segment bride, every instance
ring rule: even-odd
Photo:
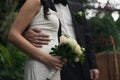
[[[17,17],[16,18],[12,25],[9,33],[8,38],[15,46],[21,50],[26,54],[28,55],[28,59],[26,60],[25,71],[25,80],[46,80],[46,79],[49,74],[51,70],[56,69],[57,71],[52,80],[60,80],[60,71],[65,63],[61,62],[59,57],[56,57],[49,55],[50,50],[51,52],[51,47],[58,44],[58,34],[57,36],[59,26],[59,22],[57,12],[56,12],[49,8],[49,4],[47,0],[26,0],[26,1],[20,10]],[[42,46],[42,48],[38,48],[33,46],[30,42],[23,37],[22,34],[28,27],[26,26],[31,26],[28,28],[34,28],[34,27],[42,29],[42,33],[47,33],[50,37],[51,40],[49,44],[47,45]]]

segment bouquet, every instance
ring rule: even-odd
[[[72,38],[68,36],[64,35],[63,34],[60,38],[60,44],[59,45],[55,45],[55,47],[51,48],[52,52],[49,53],[53,56],[60,56],[61,60],[61,61],[65,62],[63,61],[67,62],[66,61],[70,63],[79,62],[83,63],[84,61],[84,54],[83,54],[85,50],[85,48],[80,47],[76,40],[75,40]],[[51,71],[47,78],[47,80],[51,80],[56,71],[57,70],[52,70],[54,71]]]

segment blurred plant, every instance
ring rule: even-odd
[[[8,31],[9,33],[9,29],[11,25],[11,24],[13,21],[15,17],[17,12],[16,13],[16,9],[18,2],[16,0],[12,0],[8,1],[10,0],[6,0],[4,1],[2,2],[4,3],[0,3],[0,4],[4,5],[1,7],[1,13],[3,14],[0,15],[2,19],[0,21],[0,27],[1,25],[0,30],[0,43],[6,45],[7,43],[6,44],[7,37]]]
[[[119,14],[119,19],[115,22],[118,27],[117,28],[119,31],[120,34],[120,11],[118,12]]]
[[[73,1],[80,2],[82,4],[83,4],[89,1],[87,0],[75,0]]]
[[[6,43],[6,41],[7,35],[9,31],[9,29],[15,17],[16,16],[19,9],[23,4],[25,1],[26,0],[1,0],[0,5],[1,9],[0,10],[0,43],[5,45],[9,43]]]
[[[0,5],[1,9],[0,10],[0,19],[1,17],[0,22],[0,80],[23,80],[24,64],[26,57],[24,54],[13,46],[7,41],[7,35],[9,31],[9,29],[17,13],[18,6],[19,0],[1,0]]]
[[[7,47],[4,46],[0,44],[0,64],[1,62],[0,67],[0,80],[23,80],[24,69],[24,65],[26,57],[23,53],[14,47],[15,46],[10,45]]]
[[[120,48],[120,44],[119,40],[120,42],[120,37],[118,27],[114,21],[110,14],[104,14],[106,15],[102,18],[97,17],[97,16],[92,18],[88,21],[89,25],[91,28],[94,40],[93,44],[94,42],[96,52],[99,52],[107,50],[112,50],[113,49],[112,44],[110,37],[112,35],[115,41],[115,45],[117,50],[119,50]]]

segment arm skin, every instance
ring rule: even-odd
[[[22,34],[28,25],[31,21],[32,19],[40,9],[41,5],[40,7],[41,3],[40,0],[26,0],[25,4],[23,5],[18,14],[18,15],[12,25],[9,33],[8,38],[13,44],[24,52],[28,55],[37,60],[41,62],[49,65],[58,70],[62,70],[61,69],[63,65],[63,64],[58,57],[51,56],[48,54],[47,54],[35,47],[27,40],[22,36]]]

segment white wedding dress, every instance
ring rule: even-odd
[[[38,48],[43,51],[47,54],[49,54],[49,53],[51,50],[51,48],[58,44],[58,37],[57,33],[58,35],[59,21],[58,19],[59,15],[57,14],[58,13],[50,9],[49,10],[48,20],[44,18],[44,16],[43,5],[40,10],[36,15],[32,21],[30,25],[31,27],[29,28],[38,28],[42,29],[42,33],[47,34],[49,35],[51,40],[48,45],[43,45],[43,47],[42,48]],[[25,71],[25,80],[46,80],[47,77],[52,69],[51,67],[40,62],[35,60],[34,59],[29,57],[27,61],[26,60]],[[52,80],[60,80],[60,71],[57,71]]]

